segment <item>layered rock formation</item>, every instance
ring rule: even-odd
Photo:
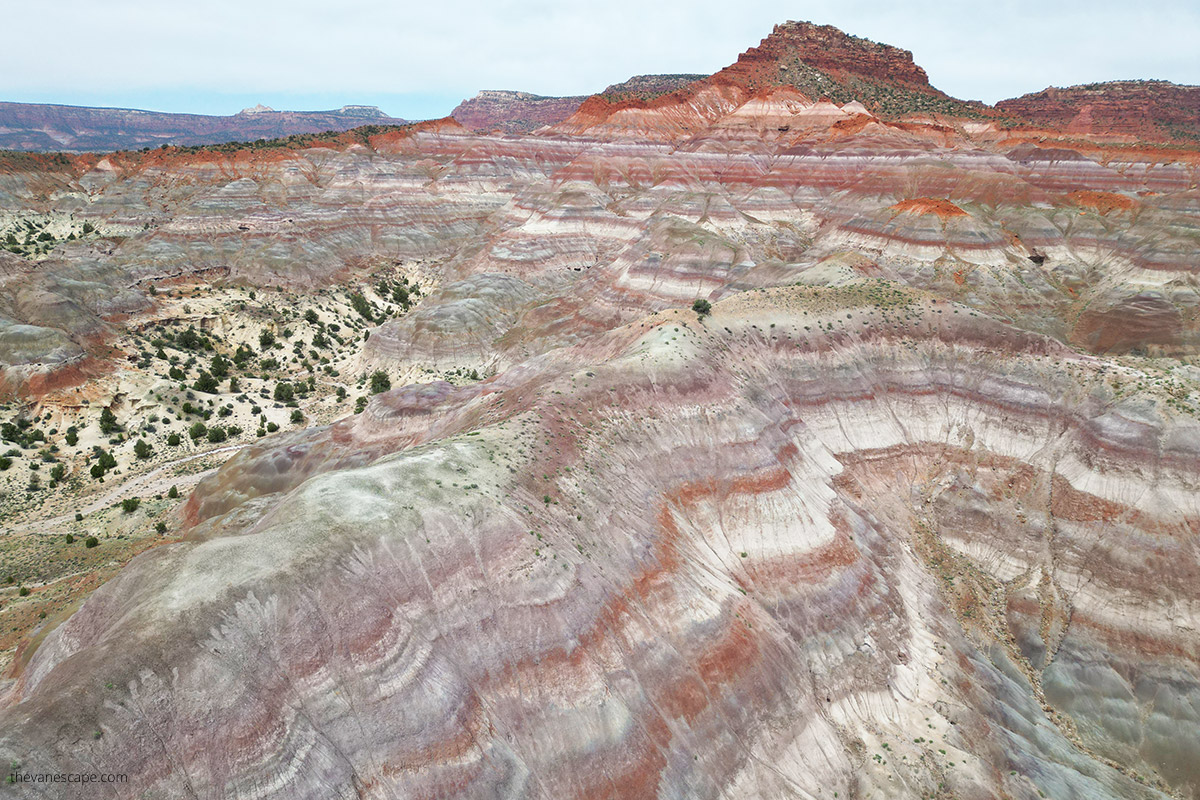
[[[0,757],[25,772],[125,772],[129,784],[85,789],[116,797],[1200,798],[1195,708],[1200,701],[1200,407],[1197,152],[1034,120],[1015,128],[937,93],[905,51],[790,22],[722,73],[675,88],[655,80],[589,99],[570,119],[538,135],[483,135],[451,121],[306,146],[6,162],[0,192],[5,211],[90,221],[98,231],[32,258],[0,259],[0,349],[10,390],[36,402],[26,371],[86,380],[58,363],[102,359],[113,328],[143,319],[163,282],[285,288],[299,297],[357,290],[397,264],[421,271],[421,302],[373,320],[354,371],[419,378],[374,395],[359,415],[255,441],[202,481],[174,516],[180,537],[140,555],[66,619],[31,631],[0,689]],[[44,796],[45,786],[15,784],[15,797]]]
[[[570,116],[587,97],[584,96],[550,97],[515,91],[485,90],[459,104],[451,113],[452,117],[467,128],[480,132],[495,131],[507,133],[527,133],[542,127],[558,123]]]
[[[1179,85],[1165,81],[1118,81],[1063,88],[1052,87],[1042,91],[999,102],[996,108],[1036,125],[1075,133],[1117,137],[1135,140],[1180,140],[1191,143],[1200,142],[1200,87]]]
[[[527,133],[562,122],[576,112],[587,96],[550,97],[515,91],[485,90],[459,104],[449,115],[467,128],[478,132]],[[636,75],[626,81],[608,87],[599,95],[611,102],[633,99],[646,100],[675,91],[706,76],[705,75]]]
[[[870,111],[888,117],[937,113],[981,116],[986,110],[985,106],[954,100],[930,85],[925,71],[914,63],[911,52],[848,35],[835,28],[804,22],[790,22],[776,26],[771,35],[739,57],[738,61],[706,79],[690,82],[670,94],[651,93],[645,97],[616,92],[593,96],[556,129],[564,133],[610,138],[616,136],[668,139],[694,135],[753,98],[769,101],[782,97],[808,101],[828,100],[841,104],[855,102]]]
[[[260,105],[229,116],[218,116],[157,112],[131,109],[99,108],[59,105],[0,102],[0,149],[45,151],[98,152],[170,145],[194,145],[346,130],[366,124],[402,125],[404,120],[391,118],[373,106],[347,106],[337,110],[308,112],[278,111]]]
[[[838,289],[784,289],[720,302],[711,318],[669,311],[534,362],[470,390],[394,391],[346,423],[244,454],[192,497],[193,538],[143,556],[46,640],[10,691],[3,753],[30,771],[81,769],[96,763],[135,776],[129,791],[166,796],[679,796],[864,796],[901,786],[900,795],[1162,797],[1145,774],[1190,792],[1197,779],[1189,697],[1196,696],[1195,588],[1200,428],[1144,406],[1112,401],[1099,363],[958,306],[860,280]]]

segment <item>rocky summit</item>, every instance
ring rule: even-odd
[[[1050,91],[989,107],[941,94],[908,52],[808,23],[786,23],[715,76],[643,76],[581,101],[488,91],[443,120],[230,145],[86,155],[0,154],[0,437],[0,749],[12,797],[279,798],[1015,798],[1200,798],[1200,130],[1182,102],[1195,88],[1133,83]],[[119,782],[35,784],[21,775],[120,774]]]

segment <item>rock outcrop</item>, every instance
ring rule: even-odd
[[[495,131],[506,133],[527,133],[542,127],[559,123],[576,111],[586,96],[550,97],[515,91],[485,90],[459,104],[451,113],[452,117],[469,129],[482,132]]]
[[[1135,140],[1200,142],[1200,86],[1178,85],[1170,82],[1142,80],[1109,82],[1062,88],[1055,87],[997,103],[997,109],[1036,126],[1080,134],[1089,134]]]
[[[611,90],[587,99],[574,115],[555,128],[559,132],[605,138],[626,135],[668,139],[697,134],[753,97],[769,99],[777,89],[792,90],[811,103],[820,100],[861,105],[865,111],[891,118],[922,114],[985,115],[985,105],[954,100],[930,85],[925,71],[914,63],[911,52],[846,34],[831,26],[821,26],[806,22],[789,22],[776,26],[770,36],[741,55],[735,63],[707,78],[691,81],[673,92],[639,94]]]

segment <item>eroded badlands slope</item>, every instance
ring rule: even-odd
[[[1196,739],[1178,735],[1195,724],[1198,428],[1140,403],[1113,402],[1102,363],[951,304],[871,281],[837,289],[783,288],[727,300],[702,322],[689,312],[666,312],[531,362],[472,388],[407,388],[377,397],[361,417],[246,451],[191,498],[192,536],[139,558],[45,641],[14,686],[0,748],[29,769],[79,769],[98,762],[136,777],[131,790],[151,796],[300,797],[829,796],[1155,796],[1158,779],[1189,793],[1196,782]]]
[[[195,412],[176,407],[212,354],[179,344],[187,325],[203,331],[244,395],[220,383],[197,401],[277,425],[295,405],[295,429],[208,441],[235,455],[176,501],[155,500],[161,537],[118,552],[142,514],[96,546],[117,576],[44,622],[31,613],[50,580],[2,590],[14,645],[0,694],[0,756],[24,771],[127,772],[129,785],[86,787],[89,797],[370,798],[1151,798],[1200,796],[1200,583],[1199,156],[1183,145],[1004,119],[936,92],[906,52],[806,24],[788,24],[718,75],[676,88],[651,82],[587,101],[568,121],[539,135],[478,135],[453,121],[254,149],[7,159],[0,177],[0,206],[17,242],[0,262],[0,344],[5,392],[40,420],[71,471],[63,486],[94,504],[154,475],[126,450],[154,424],[192,425]],[[75,423],[84,443],[99,442],[99,408],[114,413],[118,467],[104,487],[85,481],[93,455],[58,432]],[[61,523],[30,506],[7,517],[6,552],[25,552]],[[14,796],[40,797],[45,787],[16,784]],[[290,381],[305,397],[268,391]]]

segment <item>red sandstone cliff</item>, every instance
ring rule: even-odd
[[[1120,81],[1061,88],[1054,87],[997,103],[998,109],[1035,125],[1080,134],[1107,134],[1144,139],[1197,141],[1200,137],[1200,87],[1180,85],[1165,81]]]

